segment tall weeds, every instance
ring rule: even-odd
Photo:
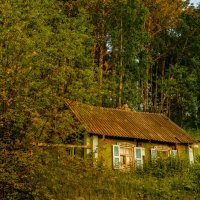
[[[102,163],[95,163],[91,160],[73,159],[66,156],[65,150],[54,150],[38,150],[30,156],[15,155],[17,163],[12,159],[8,160],[8,156],[0,160],[3,164],[1,170],[4,174],[1,173],[0,188],[2,193],[1,198],[4,199],[22,199],[26,197],[25,199],[48,200],[130,200],[151,199],[200,199],[200,162],[198,161],[192,166],[187,162],[181,160],[177,161],[168,159],[164,160],[157,160],[153,162],[146,163],[142,169],[134,169],[127,171],[123,171],[107,169]],[[5,175],[9,168],[10,169],[9,174]],[[23,172],[21,169],[22,165],[24,167]],[[1,188],[1,183],[5,185]],[[8,177],[15,177],[12,179]]]
[[[92,160],[85,161],[81,159],[76,159],[72,160],[68,159],[63,160],[61,159],[57,161],[56,166],[52,165],[46,165],[47,169],[45,173],[42,173],[38,181],[37,193],[41,195],[37,197],[39,200],[42,194],[48,199],[52,199],[97,200],[110,200],[143,199],[196,199],[200,198],[199,190],[200,180],[200,163],[198,162],[191,167],[188,162],[182,160],[174,161],[168,159],[164,160],[158,160],[147,164],[141,169],[134,169],[127,171],[112,170],[105,168],[102,163],[96,163],[94,164]],[[46,190],[41,190],[41,185],[46,185]]]

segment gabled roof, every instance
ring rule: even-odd
[[[82,104],[69,100],[65,100],[66,103],[75,115],[80,122],[85,126],[87,131],[90,133],[101,135],[116,137],[130,138],[135,139],[141,139],[145,140],[166,142],[175,143],[194,143],[197,141],[191,137],[189,134],[165,116],[161,114],[150,113],[138,112],[127,111],[119,109],[107,108],[91,106],[91,105]]]

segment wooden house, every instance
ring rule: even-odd
[[[177,158],[187,158],[192,164],[194,161],[194,148],[197,141],[184,130],[169,119],[169,118],[162,114],[139,112],[133,112],[124,105],[124,109],[120,109],[97,107],[89,105],[83,104],[68,100],[66,100],[66,104],[71,110],[76,118],[84,125],[87,132],[84,136],[84,145],[92,147],[85,150],[85,156],[92,153],[95,159],[103,161],[108,167],[112,167],[115,169],[123,169],[132,166],[142,166],[145,161],[149,159],[165,158],[170,157]]]

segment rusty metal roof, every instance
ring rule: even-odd
[[[66,99],[66,103],[75,115],[80,122],[85,125],[87,131],[94,134],[109,136],[118,137],[140,139],[154,141],[168,142],[173,143],[195,143],[196,141],[194,138],[164,115],[155,113],[135,112],[118,109],[98,107],[93,106],[79,103],[72,101]]]

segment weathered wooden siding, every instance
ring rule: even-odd
[[[102,137],[99,137],[99,146],[98,148],[99,160],[103,162],[106,167],[111,168],[113,167],[113,154],[112,149],[113,145],[115,145],[121,142],[125,142],[136,145],[137,146],[145,148],[145,150],[144,163],[148,163],[150,161],[151,157],[151,148],[158,147],[165,148],[170,147],[168,148],[175,149],[175,147],[178,151],[178,158],[184,160],[184,159],[188,159],[188,147],[187,145],[179,144],[181,145],[169,144],[155,143],[151,142],[137,141],[132,141],[123,139],[107,138],[103,139]],[[194,154],[195,157],[195,151],[193,148]]]
[[[179,159],[185,160],[188,159],[188,146],[187,145],[177,144],[176,147],[178,151],[178,155]]]
[[[196,148],[195,147],[194,152],[196,156],[200,156],[200,142],[196,145],[198,145],[198,148]]]
[[[113,154],[112,149],[113,145],[115,145],[121,142],[125,142],[136,145],[136,142],[128,140],[118,139],[114,139],[108,138],[102,139],[103,138],[99,139],[99,159],[103,162],[106,167],[111,168],[113,167]]]

